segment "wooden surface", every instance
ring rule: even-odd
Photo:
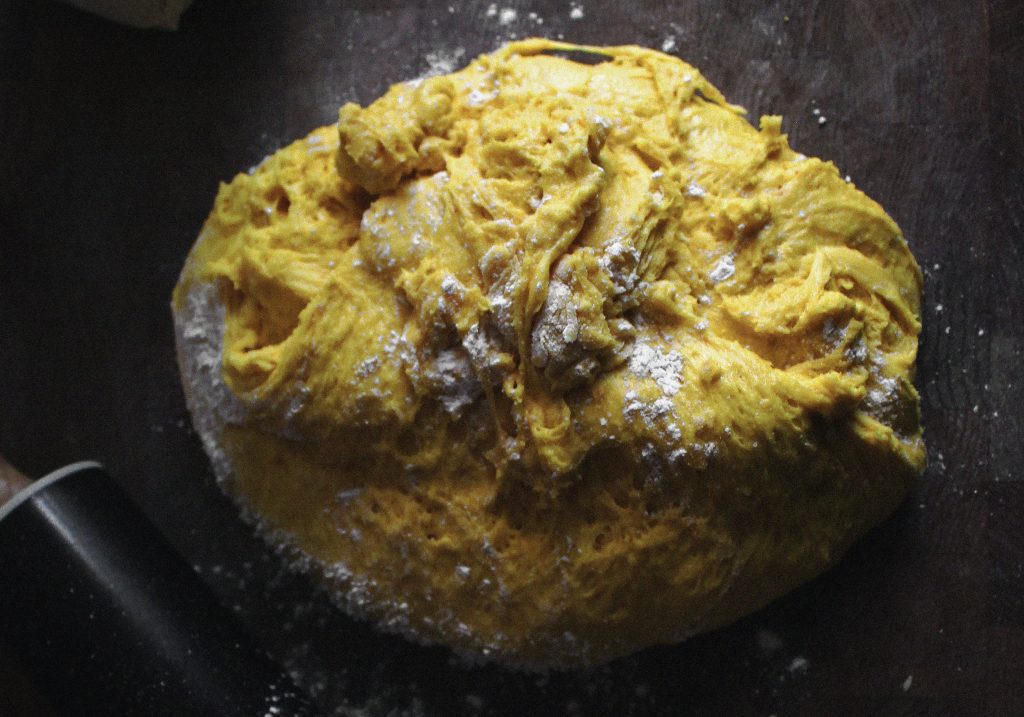
[[[367,705],[367,714],[739,714],[1024,715],[1024,455],[1024,199],[1024,4],[1013,0],[720,2],[581,0],[583,18],[573,19],[569,2],[509,0],[518,17],[507,25],[483,3],[349,0],[335,3],[197,0],[176,33],[132,31],[59,5],[32,0],[2,4],[0,27],[0,451],[26,472],[38,474],[75,459],[102,460],[229,605],[326,709]],[[211,483],[209,465],[188,425],[173,358],[168,299],[181,264],[221,182],[314,126],[332,122],[342,101],[369,102],[394,81],[422,74],[433,51],[466,59],[513,35],[544,34],[590,43],[635,43],[659,48],[667,41],[753,116],[780,112],[795,149],[831,159],[899,221],[927,276],[919,376],[931,464],[907,503],[827,574],[737,625],[677,646],[653,649],[589,673],[538,677],[460,666],[443,650],[414,647],[342,617],[302,579],[284,574]],[[42,713],[8,662],[0,658],[0,714]]]

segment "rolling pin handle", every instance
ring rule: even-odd
[[[27,486],[0,507],[0,640],[15,660],[22,663],[44,695],[62,715],[215,716],[304,716],[313,714],[308,703],[278,666],[259,648],[178,553],[99,464],[87,462],[66,467]],[[5,482],[17,483],[17,477],[5,471]]]

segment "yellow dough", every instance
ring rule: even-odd
[[[173,295],[179,359],[193,417],[221,481],[267,536],[325,582],[347,610],[414,639],[446,644],[465,655],[529,667],[587,665],[727,624],[765,604],[835,563],[851,543],[898,505],[925,461],[913,373],[920,323],[921,274],[896,223],[830,164],[791,151],[776,116],[765,116],[756,130],[695,68],[673,57],[637,47],[589,48],[531,39],[506,46],[453,74],[397,84],[369,107],[343,106],[337,126],[318,129],[222,187]],[[608,60],[588,65],[552,54],[581,48]]]

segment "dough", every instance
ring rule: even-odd
[[[830,164],[791,151],[776,116],[765,116],[755,130],[692,65],[639,47],[583,48],[541,40],[514,42],[450,75],[399,83],[369,107],[342,106],[337,127],[322,127],[222,186],[173,296],[179,358],[194,421],[223,485],[272,541],[324,581],[347,611],[417,640],[448,645],[464,655],[527,667],[584,666],[724,625],[764,605],[836,562],[851,543],[896,508],[925,462],[913,373],[920,323],[921,274],[896,223]],[[591,65],[557,57],[555,51],[583,50],[608,60]]]

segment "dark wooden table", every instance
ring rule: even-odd
[[[325,708],[365,706],[368,714],[742,714],[1017,715],[1024,714],[1024,327],[1024,4],[1015,0],[691,2],[508,0],[518,16],[506,25],[482,3],[431,1],[260,2],[197,0],[176,33],[130,30],[59,5],[32,0],[4,3],[0,12],[0,452],[34,475],[79,458],[103,461],[222,598]],[[903,508],[852,550],[840,566],[752,617],[679,646],[652,649],[589,673],[530,676],[458,665],[444,649],[419,649],[337,614],[304,580],[284,573],[211,483],[209,467],[189,424],[176,374],[168,300],[180,266],[221,182],[312,127],[332,122],[344,100],[371,101],[393,81],[422,74],[430,53],[463,61],[514,35],[541,34],[585,42],[672,46],[752,115],[782,113],[794,148],[833,160],[900,222],[927,276],[919,376],[931,465]],[[46,714],[9,659],[0,657],[0,714]]]

